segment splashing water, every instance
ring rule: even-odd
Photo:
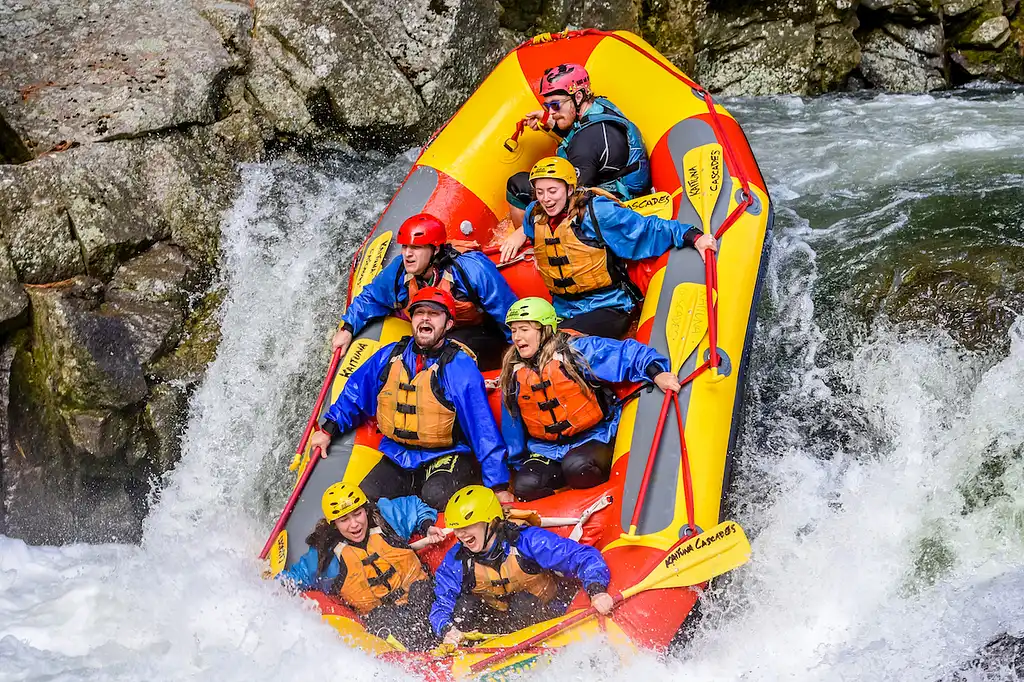
[[[687,679],[692,680],[937,680],[949,674],[995,636],[1024,631],[1024,318],[1009,329],[1008,352],[965,351],[942,326],[899,327],[882,316],[857,316],[856,276],[895,257],[893,248],[927,238],[1020,245],[1024,231],[1024,94],[1001,92],[966,92],[954,97],[912,96],[785,98],[734,101],[730,107],[745,125],[778,206],[775,247],[760,311],[729,510],[753,536],[754,559],[704,596],[704,615],[689,646],[673,658],[638,653],[622,659],[598,640],[572,647],[531,677],[543,680]],[[344,645],[308,605],[258,577],[257,552],[288,490],[286,465],[326,364],[326,338],[341,309],[349,259],[412,160],[404,157],[309,164],[283,162],[245,167],[243,189],[224,223],[223,342],[205,381],[193,398],[182,460],[164,483],[148,520],[143,545],[34,548],[0,536],[0,680],[309,679],[342,673],[349,679],[398,680],[406,675]],[[936,199],[964,204],[958,222],[925,209]],[[1006,679],[1010,669],[998,667],[980,679]]]

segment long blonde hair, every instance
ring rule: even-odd
[[[523,359],[515,345],[510,346],[503,356],[500,380],[504,404],[510,413],[516,414],[517,410],[515,369],[516,365],[524,364],[538,372],[549,363],[557,353],[563,357],[562,367],[567,377],[579,386],[586,396],[594,395],[594,388],[584,377],[584,372],[590,372],[589,364],[584,357],[573,348],[570,343],[573,336],[563,331],[552,331],[550,327],[531,321],[530,323],[541,330],[540,344],[537,353],[530,359]]]

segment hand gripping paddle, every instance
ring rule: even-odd
[[[640,581],[614,597],[616,607],[637,593],[654,589],[678,588],[699,585],[717,576],[741,566],[749,559],[751,548],[742,528],[733,521],[726,521],[698,535],[679,540],[660,558],[658,564]],[[476,673],[532,647],[544,640],[596,614],[596,610],[592,606],[575,614],[530,638],[475,663],[470,668],[471,672]]]

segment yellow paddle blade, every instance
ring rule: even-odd
[[[705,285],[688,282],[677,285],[673,291],[669,312],[666,321],[666,338],[668,345],[672,372],[678,374],[683,363],[698,346],[708,331],[708,313]]]
[[[622,592],[624,599],[638,592],[654,589],[674,588],[698,585],[742,565],[749,559],[751,548],[742,528],[734,521],[726,521],[681,544],[667,556],[640,582]]]
[[[626,202],[623,205],[645,216],[654,215],[667,220],[672,219],[673,214],[672,196],[666,192],[657,192],[652,194],[641,196]]]
[[[352,298],[356,297],[373,279],[383,268],[386,254],[391,242],[392,232],[386,231],[375,238],[367,245],[357,268],[352,286]]]
[[[286,530],[282,530],[276,538],[269,553],[270,567],[272,575],[277,575],[284,570],[287,558],[288,536]]]
[[[685,188],[688,199],[700,217],[703,231],[707,233],[712,232],[712,214],[721,192],[723,184],[723,149],[719,143],[710,143],[692,149],[685,154],[683,159]]]

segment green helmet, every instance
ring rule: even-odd
[[[551,303],[542,298],[536,297],[528,297],[519,300],[508,309],[505,320],[506,324],[516,321],[533,321],[538,323],[542,326],[549,326],[554,332],[557,328],[558,317]]]

